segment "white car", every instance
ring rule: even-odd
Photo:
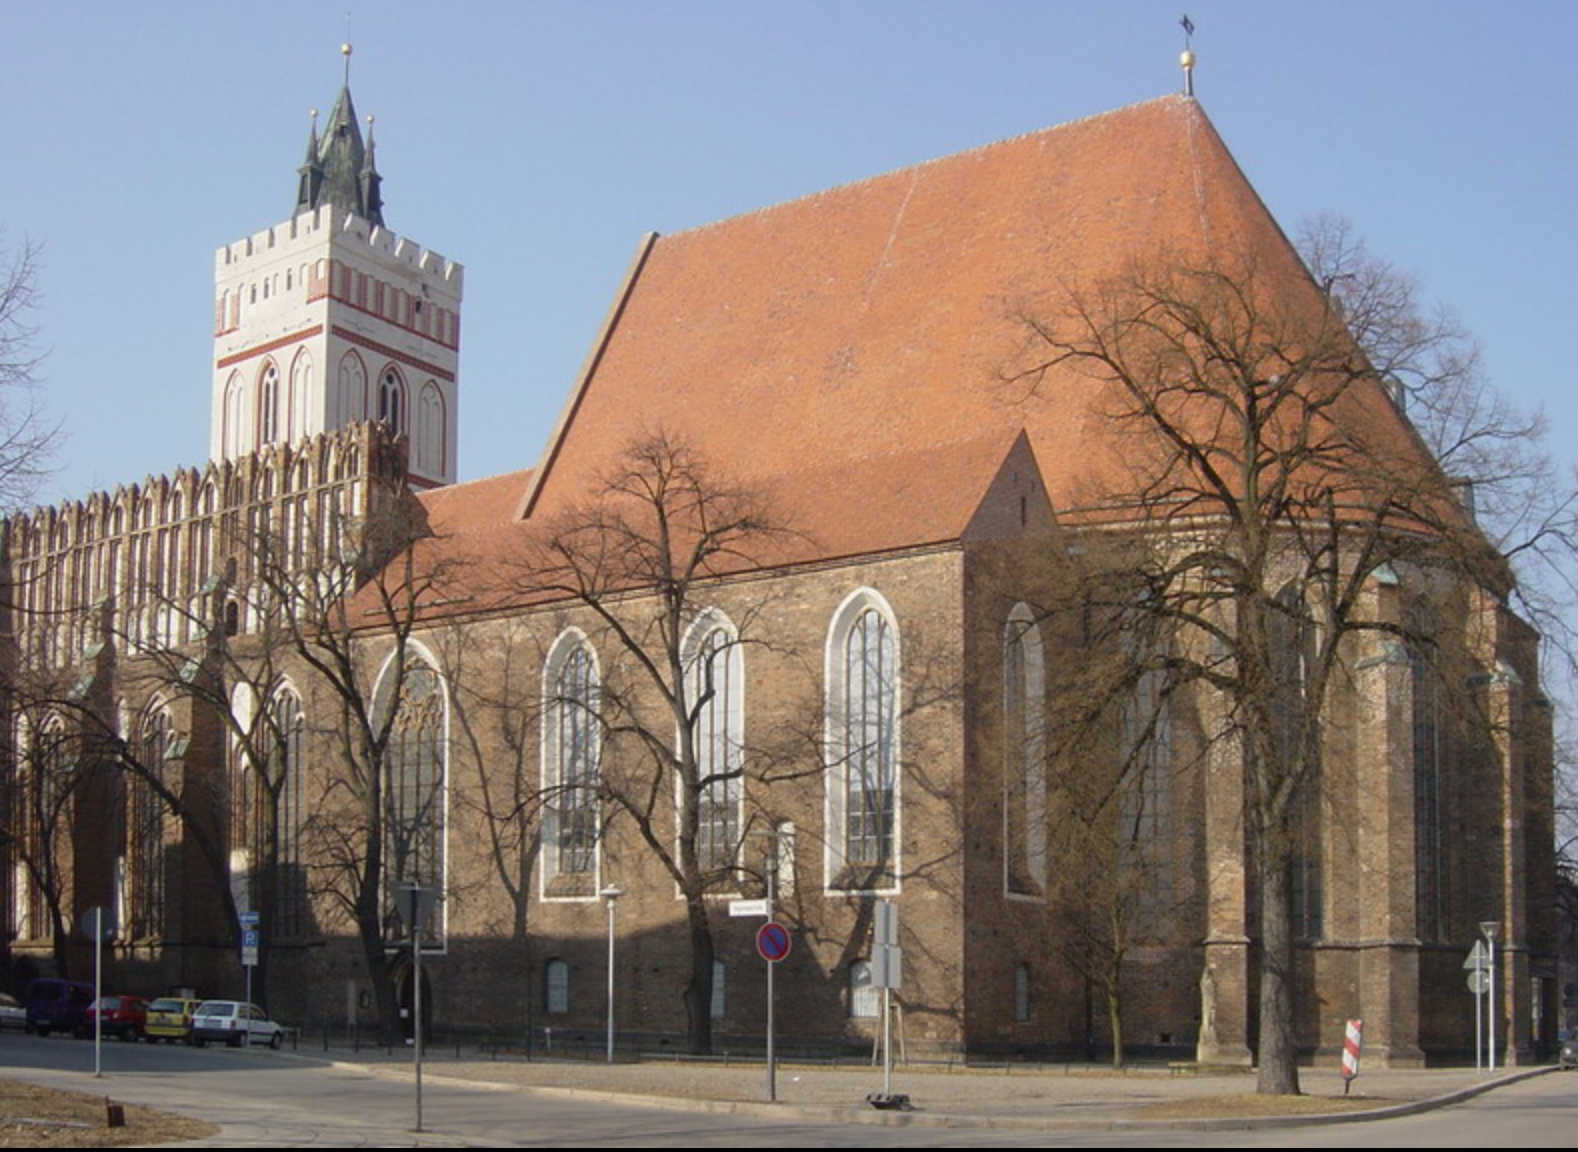
[[[245,1042],[253,1046],[266,1045],[277,1050],[283,1042],[283,1031],[261,1008],[248,1003],[226,1000],[209,1000],[201,1003],[193,1015],[189,1043],[201,1048],[211,1041],[225,1043],[232,1047],[241,1047]]]

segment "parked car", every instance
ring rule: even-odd
[[[0,993],[0,1029],[9,1028],[21,1030],[26,1030],[26,1010],[15,997],[7,993]]]
[[[48,1036],[51,1031],[75,1031],[94,998],[94,988],[88,984],[54,978],[38,978],[30,982],[25,998],[26,1028],[40,1036]]]
[[[200,1000],[175,997],[164,997],[152,1001],[148,1006],[144,1033],[148,1041],[152,1043],[162,1040],[171,1043],[183,1042],[189,1039],[194,1014],[201,1003]]]
[[[194,1014],[189,1037],[193,1045],[203,1048],[209,1041],[223,1042],[232,1047],[240,1047],[249,1036],[251,1046],[267,1044],[271,1048],[280,1048],[283,1038],[283,1031],[261,1008],[248,1003],[224,1000],[209,1000],[201,1003]]]
[[[144,1033],[149,1002],[141,996],[120,995],[101,997],[86,1010],[75,1034],[82,1038],[91,1038],[94,1034],[96,1021],[101,1021],[99,1026],[104,1036],[116,1036],[125,1041],[136,1042]]]

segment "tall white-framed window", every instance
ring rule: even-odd
[[[126,843],[125,918],[121,921],[130,940],[162,937],[166,918],[165,831],[165,807],[158,788],[170,783],[166,764],[176,751],[172,716],[162,702],[155,701],[142,716],[136,747],[136,763],[126,780]]]
[[[1134,686],[1120,708],[1121,797],[1119,841],[1122,851],[1122,865],[1127,871],[1125,888],[1131,895],[1140,930],[1154,934],[1165,931],[1173,905],[1172,870],[1173,749],[1171,708],[1164,665],[1165,641],[1153,643],[1134,640],[1127,651],[1134,671]]]
[[[1447,922],[1447,898],[1444,837],[1446,797],[1443,792],[1446,732],[1442,699],[1442,678],[1434,657],[1439,629],[1436,617],[1427,604],[1420,600],[1410,606],[1405,623],[1412,687],[1412,751],[1415,815],[1415,838],[1416,932],[1423,941],[1442,940]]]
[[[544,723],[542,733],[542,787],[547,800],[543,825],[544,865],[542,870],[544,898],[594,899],[597,889],[600,766],[602,737],[600,715],[600,676],[595,656],[583,632],[573,628],[561,633],[551,650],[544,671]]]
[[[1271,670],[1275,692],[1272,721],[1277,754],[1286,765],[1299,753],[1297,744],[1317,720],[1309,714],[1308,683],[1318,638],[1315,623],[1301,590],[1290,583],[1277,594],[1269,628],[1273,664]],[[1324,935],[1323,839],[1321,814],[1322,784],[1320,764],[1316,762],[1305,764],[1303,775],[1296,783],[1291,802],[1290,825],[1293,846],[1290,863],[1290,918],[1295,938],[1317,939]]]
[[[742,827],[743,781],[743,654],[734,625],[724,613],[711,608],[699,616],[688,631],[682,649],[689,709],[694,718],[691,728],[696,769],[695,802],[695,849],[699,867],[707,873],[723,873],[736,867]],[[680,780],[679,808],[682,819],[686,809],[685,782]]]
[[[400,681],[394,721],[386,751],[384,801],[384,883],[386,920],[392,927],[391,937],[409,939],[410,927],[400,922],[394,896],[400,886],[416,884],[429,892],[422,932],[423,941],[439,942],[444,939],[445,861],[447,814],[445,736],[445,690],[435,669],[418,656],[410,656]]]
[[[1008,894],[1035,896],[1044,893],[1047,880],[1047,789],[1044,652],[1040,630],[1029,607],[1020,603],[1011,610],[1004,632],[1003,756],[1004,760],[1004,889]]]
[[[826,787],[828,888],[849,891],[890,891],[898,888],[900,869],[897,851],[900,807],[899,742],[899,636],[891,609],[878,592],[863,588],[846,599],[835,614],[826,646],[826,745],[828,756]]]
[[[274,932],[282,938],[300,938],[308,933],[310,923],[306,860],[303,844],[306,814],[305,805],[305,725],[300,699],[292,688],[285,684],[276,690],[271,701],[269,780],[276,797],[276,859]]]

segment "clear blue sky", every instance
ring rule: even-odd
[[[1578,101],[1572,91],[1578,8],[1571,0],[1511,3],[1184,0],[1107,2],[890,0],[433,3],[352,4],[353,89],[360,113],[375,113],[389,227],[466,265],[459,468],[468,479],[534,463],[639,236],[650,229],[668,233],[904,165],[1177,90],[1182,11],[1196,23],[1197,94],[1250,179],[1288,230],[1314,211],[1348,216],[1375,250],[1416,273],[1482,340],[1493,376],[1516,401],[1548,409],[1559,454],[1573,458],[1578,418],[1565,346],[1575,302]],[[209,418],[213,249],[288,217],[312,107],[327,110],[339,85],[345,8],[315,2],[1,3],[0,102],[4,106],[0,228],[45,243],[42,322],[49,403],[71,437],[45,498],[76,496],[205,459]]]

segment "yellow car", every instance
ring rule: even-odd
[[[148,1006],[144,1034],[151,1043],[161,1040],[172,1043],[188,1041],[194,1013],[200,1001],[195,999],[171,998],[159,998]]]

